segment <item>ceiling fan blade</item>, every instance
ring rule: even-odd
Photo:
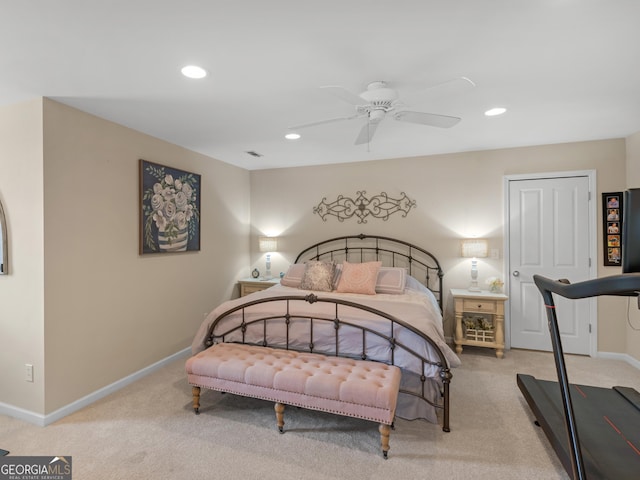
[[[366,100],[354,93],[340,86],[323,86],[319,88],[325,90],[340,99],[350,104],[358,106],[367,104]]]
[[[399,121],[414,123],[443,128],[450,128],[460,122],[461,118],[457,117],[435,114],[421,112],[407,111],[400,111],[394,114],[394,118]]]
[[[455,96],[463,94],[475,88],[476,84],[472,80],[467,77],[458,77],[442,82],[428,85],[418,84],[414,82],[407,86],[403,93],[403,103],[408,104],[417,104],[425,101],[425,98],[436,96],[441,97]]]
[[[367,121],[363,126],[359,134],[354,143],[355,145],[359,145],[368,143],[371,141],[376,130],[379,122],[371,122]]]
[[[363,114],[357,114],[349,116],[333,118],[309,123],[292,126],[288,127],[289,129],[294,130],[330,123],[355,119],[364,116]]]
[[[463,77],[458,77],[436,84],[425,87],[428,89],[432,89],[444,86],[450,86],[454,88],[467,88],[471,87],[472,88],[476,86],[475,82],[467,77],[461,76]]]

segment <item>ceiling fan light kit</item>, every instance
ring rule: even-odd
[[[388,87],[387,83],[383,81],[376,81],[368,84],[366,90],[358,95],[340,86],[329,86],[319,87],[340,99],[355,106],[355,115],[324,120],[288,127],[291,131],[336,122],[365,118],[366,122],[361,129],[355,141],[356,145],[369,143],[372,139],[379,123],[386,117],[387,113],[391,113],[394,120],[441,128],[451,128],[461,121],[459,117],[423,112],[403,110],[404,105],[400,100],[396,90]],[[469,80],[463,77],[469,85],[476,86]]]

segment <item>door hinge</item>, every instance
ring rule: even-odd
[[[593,325],[589,324],[589,332],[591,335],[592,331],[592,326]]]
[[[588,201],[591,201],[591,191],[588,191]]]

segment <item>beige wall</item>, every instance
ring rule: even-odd
[[[257,234],[280,234],[279,253],[273,256],[273,272],[285,271],[299,249],[321,238],[362,232],[391,234],[426,247],[442,260],[446,289],[467,285],[469,265],[458,257],[459,237],[482,234],[503,254],[503,175],[513,174],[596,169],[599,190],[595,195],[601,217],[600,193],[640,185],[640,134],[624,139],[324,166],[248,172],[48,100],[36,100],[0,109],[0,195],[8,220],[11,275],[0,277],[0,405],[46,415],[187,347],[205,312],[232,295],[236,279],[247,276],[254,266],[264,270],[264,256],[257,252]],[[202,174],[202,251],[170,256],[138,256],[138,162],[140,158]],[[359,189],[371,194],[405,192],[418,203],[405,219],[395,215],[385,222],[373,219],[364,224],[330,218],[325,222],[311,212],[323,197],[354,196]],[[606,318],[623,318],[627,304],[620,298],[599,301],[599,351],[626,353],[639,359],[638,332],[619,322],[608,322]],[[481,282],[490,275],[503,275],[503,259],[484,259],[480,265]],[[598,245],[598,275],[618,273],[619,269],[602,266],[602,245]],[[34,364],[35,382],[24,381],[24,363]],[[446,311],[447,324],[450,332],[450,312]],[[597,242],[602,238],[600,221]]]
[[[626,188],[640,188],[640,132],[637,133],[626,138],[626,154],[627,158],[626,165]]]
[[[43,192],[42,151],[43,147],[42,128],[42,100],[35,100],[24,103],[0,108],[0,199],[3,204],[7,222],[10,275],[0,275],[0,404],[14,405],[30,411],[40,412],[44,411],[44,342],[43,283],[44,273]],[[25,382],[25,363],[35,364],[34,383]]]
[[[489,276],[504,275],[503,250],[503,176],[512,174],[588,170],[596,170],[598,191],[593,194],[601,215],[600,193],[604,191],[618,191],[625,188],[625,139],[610,140],[410,158],[325,166],[251,171],[251,203],[253,236],[269,231],[280,234],[279,254],[274,255],[272,272],[284,271],[300,249],[321,239],[347,234],[374,233],[395,236],[427,248],[440,259],[445,272],[445,290],[468,285],[469,264],[459,257],[459,238],[476,235],[487,237],[491,247],[500,249],[500,260],[482,259],[479,264],[481,284]],[[352,197],[361,189],[371,195],[385,191],[391,196],[404,192],[418,203],[406,218],[395,215],[387,221],[372,219],[366,224],[358,224],[354,218],[340,223],[332,216],[325,223],[311,211],[325,196],[329,202],[340,194]],[[600,351],[625,353],[625,327],[618,324],[611,326],[603,320],[604,315],[623,314],[620,303],[600,300],[598,310],[603,328],[599,329],[598,347]],[[263,257],[257,251],[255,236],[251,241],[253,265],[263,269]],[[451,302],[445,298],[445,330],[451,335]],[[620,272],[617,268],[599,266],[598,275],[602,276]],[[598,228],[598,265],[602,265],[601,224]]]
[[[626,138],[627,171],[627,179],[626,188],[640,188],[640,132]],[[629,321],[625,323],[626,344],[627,352],[636,359],[640,359],[640,309],[637,308],[637,303],[631,299],[631,305],[629,309]]]
[[[235,280],[244,274],[248,260],[250,178],[248,172],[49,100],[43,100],[42,119],[35,117],[30,125],[40,133],[40,152],[33,153],[32,165],[12,166],[24,170],[24,178],[17,177],[16,187],[5,188],[4,164],[0,188],[10,220],[12,274],[0,281],[17,282],[27,256],[35,253],[36,271],[13,291],[17,305],[5,316],[5,303],[0,304],[1,318],[16,330],[6,340],[10,350],[1,354],[12,361],[9,367],[3,361],[1,402],[46,415],[189,346],[205,312],[232,295]],[[166,256],[138,254],[138,162],[140,158],[202,174],[202,224],[201,251]],[[35,403],[24,379],[24,363],[33,363],[39,387],[45,391]],[[18,226],[28,220],[38,226],[33,235]],[[30,210],[19,204],[21,194],[35,204]],[[24,254],[16,246],[24,242],[36,244]],[[21,157],[34,147],[15,146]],[[28,293],[32,288],[38,301],[30,303]],[[33,334],[26,327],[14,325],[22,323],[35,326]],[[30,188],[34,191],[19,193],[17,187]],[[23,318],[13,318],[18,311]]]

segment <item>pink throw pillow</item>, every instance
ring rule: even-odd
[[[357,264],[349,263],[345,260],[342,265],[342,271],[336,288],[336,292],[345,293],[355,293],[373,295],[377,293],[375,289],[378,273],[381,267],[381,262],[368,262]]]
[[[281,280],[282,285],[296,288],[300,287],[304,274],[305,270],[305,264],[292,264],[289,268],[285,275]]]

